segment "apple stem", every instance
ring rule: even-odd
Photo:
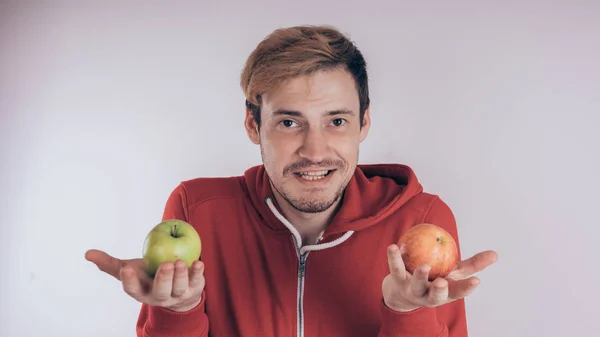
[[[177,237],[177,225],[174,225],[173,230],[171,234],[173,237]]]

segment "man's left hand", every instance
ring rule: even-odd
[[[406,312],[415,310],[421,307],[436,307],[468,296],[480,284],[480,279],[472,274],[481,271],[497,261],[498,256],[495,251],[483,251],[466,260],[459,262],[454,270],[446,278],[438,278],[432,281],[428,280],[429,267],[420,265],[411,275],[406,269],[397,245],[393,244],[388,247],[387,252],[390,273],[385,278],[382,284],[382,289],[384,302],[390,309],[400,312]]]

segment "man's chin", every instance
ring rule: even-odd
[[[324,212],[330,209],[339,199],[330,193],[322,192],[313,192],[309,193],[302,193],[287,197],[287,195],[285,198],[290,205],[297,210],[306,213],[319,213]]]
[[[293,208],[301,212],[313,214],[320,213],[324,212],[328,210],[333,206],[334,202],[324,202],[313,201],[309,202],[296,202],[290,203]]]

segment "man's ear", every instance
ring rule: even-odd
[[[365,112],[363,117],[362,126],[360,132],[360,142],[363,142],[366,138],[369,132],[370,126],[371,126],[370,107],[365,110]]]
[[[260,144],[260,140],[259,127],[254,118],[251,110],[247,107],[246,108],[246,114],[244,124],[246,130],[249,138],[254,144]]]

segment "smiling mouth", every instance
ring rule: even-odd
[[[302,172],[300,172],[293,173],[301,178],[301,179],[309,181],[313,181],[322,179],[326,177],[330,174],[336,170],[324,170],[320,171]]]

